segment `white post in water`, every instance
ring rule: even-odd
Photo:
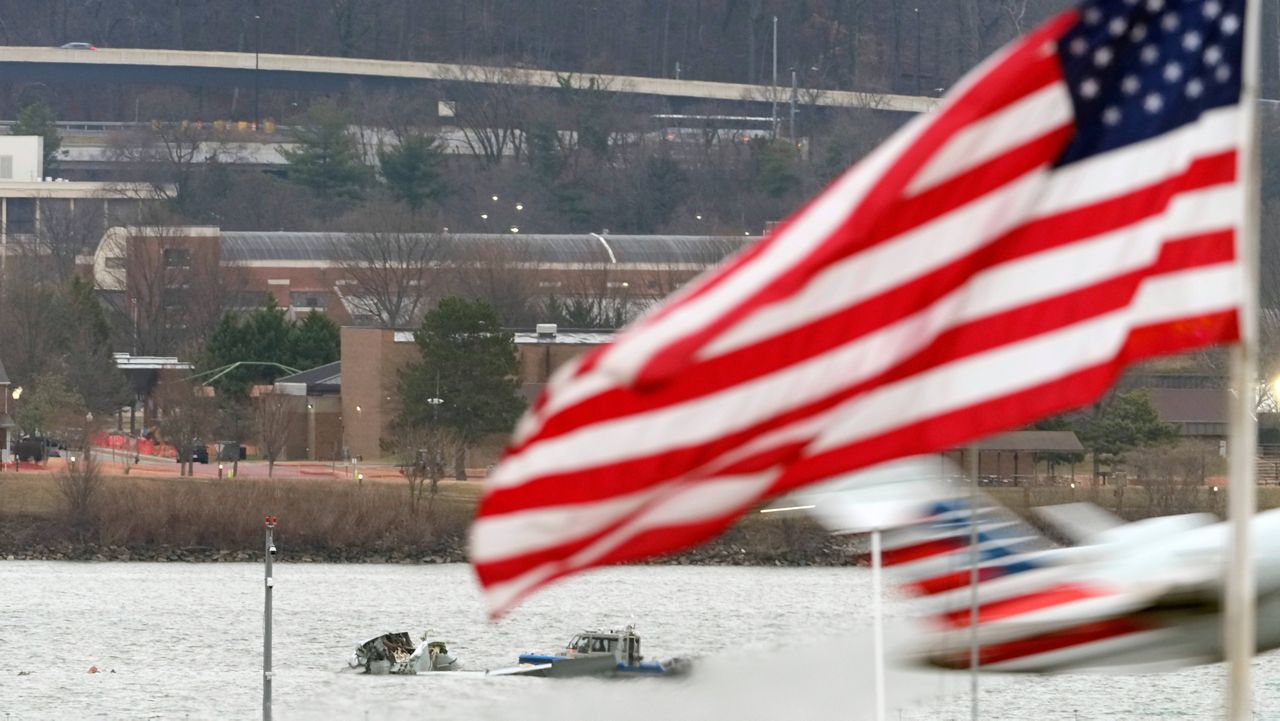
[[[1229,432],[1229,488],[1230,549],[1225,590],[1223,623],[1224,655],[1229,667],[1227,690],[1227,718],[1233,721],[1252,719],[1251,685],[1251,664],[1256,642],[1256,575],[1251,529],[1256,506],[1255,474],[1257,433],[1254,400],[1257,378],[1257,329],[1260,202],[1258,189],[1261,181],[1258,129],[1261,0],[1252,0],[1246,3],[1241,96],[1242,144],[1238,155],[1243,165],[1243,217],[1236,249],[1242,271],[1241,286],[1240,341],[1231,351],[1232,398]]]
[[[871,531],[872,580],[873,590],[873,641],[875,701],[875,721],[884,721],[886,705],[885,696],[885,660],[882,603],[882,564],[881,531],[877,528]]]
[[[274,516],[268,516],[264,519],[265,527],[265,589],[264,624],[263,675],[263,694],[262,709],[264,721],[270,721],[272,717],[271,701],[272,697],[272,593],[273,587],[272,564],[276,551],[273,541],[273,530],[279,520]]]

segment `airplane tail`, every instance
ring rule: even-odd
[[[1090,504],[1073,504],[1038,513],[1039,520],[1053,526],[1055,534],[1080,545],[1060,547],[1037,528],[973,488],[954,464],[935,455],[901,460],[831,481],[792,498],[835,534],[882,532],[882,564],[907,594],[924,600],[927,622],[933,630],[920,654],[931,664],[951,668],[968,668],[975,598],[980,667],[995,671],[1052,671],[1091,665],[1102,659],[1142,659],[1164,657],[1173,638],[1167,622],[1150,611],[1156,590],[1139,588],[1094,571],[1110,546],[1106,541],[1121,521]]]

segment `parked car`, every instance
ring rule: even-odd
[[[209,454],[207,445],[200,441],[196,441],[191,452],[191,462],[205,464],[209,464]],[[181,462],[182,458],[176,458],[174,462]]]
[[[60,49],[83,50],[96,50],[97,48],[91,44],[86,42],[69,42],[60,46]]]

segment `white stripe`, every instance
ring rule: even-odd
[[[570,433],[535,444],[501,463],[489,480],[490,488],[510,487],[547,472],[577,470],[704,442],[749,426],[870,378],[915,352],[950,327],[1101,282],[1151,263],[1158,253],[1165,219],[1160,215],[1132,228],[1046,252],[999,266],[973,277],[971,282],[933,303],[929,308],[813,358],[715,393],[645,413],[581,427]],[[1230,214],[1232,188],[1216,188],[1178,196],[1169,212],[1179,220],[1179,230],[1190,233],[1221,228]],[[754,443],[740,449],[745,453],[756,447]],[[728,462],[736,453],[718,460]]]
[[[959,131],[938,150],[910,183],[905,192],[909,198],[996,158],[1037,138],[1071,124],[1073,120],[1073,109],[1071,99],[1064,83],[1056,82]]]
[[[486,601],[491,610],[499,610],[508,606],[522,593],[535,587],[560,570],[584,568],[643,533],[656,528],[697,524],[725,514],[729,510],[752,502],[764,493],[776,477],[776,473],[762,473],[746,476],[727,477],[695,484],[685,484],[666,498],[633,517],[613,532],[562,561],[543,564],[505,582],[495,584],[486,588]],[[501,529],[498,534],[493,531],[492,518],[479,517],[472,528],[471,553],[491,559],[519,556],[529,552],[522,535],[514,528]]]
[[[1197,158],[1217,154],[1237,148],[1240,142],[1238,131],[1239,106],[1227,106],[1205,112],[1197,121],[1153,138],[1083,160],[1058,169],[1054,183],[1037,209],[1038,215],[1047,216],[1090,205],[1154,184],[1187,167]]]
[[[1041,385],[1113,358],[1133,326],[1150,322],[1196,316],[1233,309],[1240,301],[1234,264],[1222,264],[1151,279],[1142,285],[1134,305],[1063,329],[946,364],[894,384],[883,386],[842,405],[829,415],[829,423],[811,446],[813,453],[845,445],[958,409]]]
[[[781,301],[759,309],[707,344],[697,355],[706,359],[752,344],[846,308],[962,257],[1011,229],[1074,208],[1089,205],[1154,184],[1185,171],[1196,158],[1224,150],[1222,139],[1230,114],[1221,114],[1170,134],[1183,133],[1181,144],[1204,146],[1204,153],[1189,155],[1178,151],[1181,146],[1160,138],[1114,152],[1135,165],[1113,167],[1111,160],[1082,174],[1082,163],[1049,173],[1048,169],[1030,174],[926,224],[816,272],[803,289]],[[1234,217],[1236,207],[1223,208],[1218,216]]]

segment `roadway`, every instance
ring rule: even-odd
[[[103,82],[157,82],[170,84],[252,86],[256,79],[259,85],[303,89],[333,89],[357,80],[392,82],[454,82],[515,85],[557,89],[568,73],[535,69],[371,59],[256,53],[112,48],[89,51],[42,47],[0,46],[0,66],[22,78]],[[585,81],[588,77],[615,92],[680,100],[787,103],[791,89],[747,84],[602,74],[575,75]],[[866,108],[915,113],[927,111],[937,106],[938,98],[852,91],[801,89],[796,94],[805,106]]]

